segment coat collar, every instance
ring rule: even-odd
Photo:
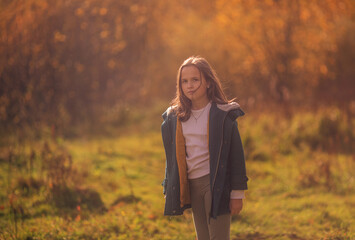
[[[223,112],[224,114],[228,114],[228,115],[233,121],[237,119],[239,117],[245,115],[244,111],[241,109],[240,105],[236,102],[233,102],[225,104],[220,104],[214,103],[214,104],[218,110]]]
[[[211,109],[211,111],[217,111],[217,112],[221,111],[220,114],[225,115],[223,114],[228,114],[231,119],[233,121],[239,117],[245,115],[244,111],[242,110],[240,106],[237,102],[233,102],[225,104],[218,104],[214,102],[212,102]],[[165,121],[167,117],[173,112],[174,106],[170,106],[162,115],[162,116]]]

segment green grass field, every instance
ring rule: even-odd
[[[163,179],[165,166],[164,151],[159,130],[161,119],[157,117],[154,123],[140,123],[141,129],[131,127],[118,131],[115,137],[102,137],[58,138],[54,140],[44,137],[31,141],[8,137],[1,140],[0,164],[0,239],[196,239],[190,210],[185,211],[184,215],[175,217],[163,216],[164,200],[161,183]],[[355,123],[353,119],[348,119],[338,110],[330,109],[312,113],[300,113],[289,119],[281,118],[273,114],[253,116],[246,115],[238,120],[246,155],[247,172],[249,179],[244,206],[241,214],[232,218],[231,239],[355,239],[355,226],[354,222],[355,210],[354,178],[355,166],[354,151]]]

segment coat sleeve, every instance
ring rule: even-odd
[[[167,166],[165,169],[165,177],[161,184],[163,187],[163,194],[166,195],[167,181]]]
[[[246,190],[248,189],[247,184],[248,178],[246,174],[246,170],[244,152],[242,143],[238,128],[238,125],[236,121],[233,124],[231,142],[230,153],[229,155],[231,163],[231,189],[234,190]]]
[[[163,194],[166,195],[167,183],[167,170],[168,172],[167,166],[168,166],[167,162],[167,158],[166,156],[165,163],[165,173],[164,178],[161,184],[163,187]],[[165,143],[164,140],[167,140],[165,139],[164,138],[164,121],[162,125],[161,126],[162,139],[163,141],[165,152],[166,151],[165,147]]]

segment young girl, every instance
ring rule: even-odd
[[[247,188],[247,180],[245,162],[242,144],[237,125],[236,118],[245,114],[236,102],[228,101],[222,89],[220,81],[215,72],[206,60],[201,57],[190,57],[183,62],[178,71],[176,98],[172,101],[172,105],[162,115],[164,120],[161,127],[163,140],[166,156],[165,178],[162,184],[164,188],[165,202],[164,215],[181,215],[185,209],[192,207],[194,225],[198,240],[215,239],[222,240],[230,238],[230,230],[231,214],[237,214],[242,210],[244,192]]]

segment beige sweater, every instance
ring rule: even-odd
[[[182,127],[182,132],[185,140],[186,152],[187,175],[188,179],[193,179],[201,177],[209,174],[210,170],[209,154],[208,145],[208,133],[207,131],[209,112],[212,103],[208,103],[204,108],[197,110],[192,110],[190,118],[186,121],[181,123]],[[231,199],[240,199],[245,198],[244,194],[244,190],[232,190],[231,195]]]

